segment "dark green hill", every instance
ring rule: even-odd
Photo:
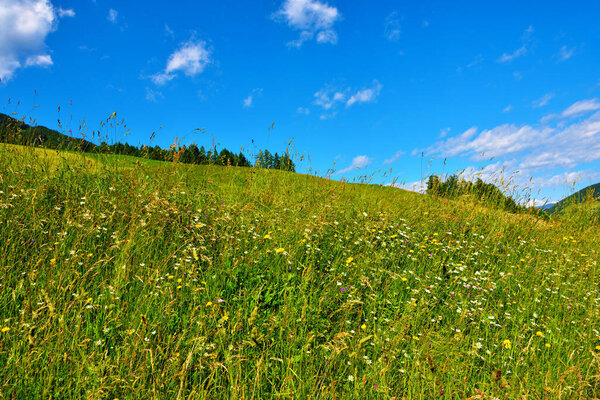
[[[95,144],[80,138],[75,138],[61,133],[55,130],[42,126],[31,126],[21,120],[17,119],[5,114],[0,113],[0,142],[22,145],[34,145],[32,146],[69,150],[81,150],[86,152],[95,150],[97,146]]]
[[[574,204],[581,203],[589,196],[597,200],[600,199],[600,183],[597,183],[582,189],[577,192],[570,195],[556,203],[546,211],[552,213],[559,211],[563,209],[569,205]]]

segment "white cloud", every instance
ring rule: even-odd
[[[449,132],[450,132],[451,128],[448,127],[440,130],[439,138],[443,138],[446,137]]]
[[[325,43],[336,44],[337,42],[337,33],[334,31],[330,29],[324,31],[318,32],[317,37],[317,39],[316,39],[318,43]]]
[[[522,186],[529,186],[528,177],[534,177],[533,185],[540,187],[555,187],[574,177],[572,170],[600,161],[600,102],[595,98],[576,102],[557,115],[551,114],[541,119],[538,126],[506,124],[481,131],[474,127],[457,136],[447,138],[432,145],[425,151],[429,155],[439,154],[444,157],[467,157],[474,160],[490,157],[498,159],[495,168],[501,167],[521,171],[517,179]],[[596,175],[586,172],[587,179],[600,178],[600,170]],[[483,176],[489,180],[489,174]],[[576,116],[581,118],[571,119]]]
[[[348,107],[356,103],[368,103],[376,100],[380,93],[382,86],[379,82],[375,80],[371,88],[363,89],[358,91],[347,100],[346,105]]]
[[[571,48],[569,48],[566,46],[562,46],[558,54],[559,61],[565,61],[572,57],[575,53],[575,49]]]
[[[326,3],[315,0],[285,0],[279,10],[273,14],[273,18],[277,21],[283,21],[291,28],[300,31],[300,37],[296,40],[289,42],[288,45],[294,47],[301,47],[304,42],[312,39],[316,34],[317,42],[322,43],[329,43],[333,44],[337,43],[337,33],[333,30],[333,26],[341,17],[337,8],[330,6]]]
[[[343,92],[336,90],[333,86],[328,86],[322,89],[321,89],[314,94],[315,99],[314,104],[321,106],[323,109],[328,110],[332,108],[336,103],[343,102],[346,96]]]
[[[206,48],[206,43],[202,41],[198,42],[188,42],[183,45],[169,57],[165,72],[168,74],[178,71],[183,71],[185,75],[190,76],[196,75],[202,72],[207,64],[210,63],[210,52]]]
[[[253,102],[254,96],[262,96],[263,90],[262,88],[257,88],[253,89],[249,96],[244,99],[243,101],[243,105],[245,108],[249,108],[252,106]]]
[[[384,24],[384,33],[386,38],[391,41],[396,41],[400,38],[401,32],[401,23],[397,12],[395,11],[386,17]]]
[[[117,21],[118,15],[118,11],[114,9],[110,8],[107,15],[107,20],[112,23],[115,24]]]
[[[368,167],[371,163],[374,160],[365,155],[360,155],[355,157],[354,157],[351,164],[347,167],[337,172],[338,175],[343,174],[363,168]]]
[[[47,66],[52,64],[52,60],[47,51],[45,40],[48,34],[56,29],[58,23],[56,11],[49,0],[2,0],[0,10],[0,81],[6,81],[10,79],[18,68],[32,66]]]
[[[399,160],[401,156],[405,154],[405,152],[400,150],[399,150],[390,158],[383,161],[383,164],[388,165],[386,164],[391,164]]]
[[[498,157],[532,148],[542,141],[547,139],[552,131],[549,127],[539,130],[526,125],[520,127],[515,125],[505,124],[488,130],[484,130],[476,136],[477,128],[473,127],[456,137],[451,137],[444,141],[436,143],[427,150],[427,154],[431,154],[440,153],[448,157],[457,156],[472,156],[472,158],[476,158],[481,155],[485,157]]]
[[[349,87],[337,87],[333,85],[327,85],[315,93],[313,104],[320,106],[324,110],[330,112],[320,116],[321,120],[334,118],[337,114],[336,108],[344,104],[349,107],[355,104],[368,103],[376,100],[383,86],[376,80],[374,80],[371,87],[360,89],[353,89]]]
[[[498,61],[502,63],[506,63],[511,61],[526,54],[527,53],[527,49],[525,45],[524,45],[511,53],[503,53],[498,60]]]
[[[75,17],[75,13],[73,9],[64,9],[61,7],[59,7],[58,12],[58,14],[60,18],[68,17],[72,18]]]
[[[298,107],[296,111],[299,114],[308,115],[310,114],[310,110],[308,108],[302,107]]]
[[[563,111],[562,117],[570,117],[582,114],[583,113],[598,110],[600,109],[600,103],[597,98],[590,99],[579,101],[575,103]]]
[[[156,85],[162,85],[175,78],[177,72],[182,72],[187,76],[193,77],[203,72],[206,66],[211,63],[210,52],[207,48],[205,41],[189,41],[180,45],[180,47],[169,56],[165,70],[149,77]]]
[[[30,56],[26,58],[25,65],[26,67],[33,66],[49,66],[53,65],[53,62],[50,55],[38,55],[34,56]]]
[[[513,106],[510,104],[508,105],[504,108],[503,108],[502,112],[504,113],[508,113],[509,112],[513,109]]]
[[[539,99],[536,100],[532,102],[532,106],[535,108],[543,107],[543,106],[547,105],[550,100],[554,97],[554,94],[550,93],[546,94]]]
[[[528,44],[531,40],[531,36],[534,30],[532,26],[529,26],[524,32],[521,38],[522,44],[520,47],[511,53],[504,53],[498,58],[498,62],[503,63],[507,63],[512,61],[515,59],[525,55],[528,53]]]

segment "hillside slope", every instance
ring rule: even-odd
[[[65,157],[53,161],[33,151],[0,151],[0,292],[0,392],[11,398],[236,398],[467,398],[482,393],[491,398],[595,398],[600,388],[598,369],[600,309],[598,295],[598,229],[488,209],[472,203],[435,198],[389,187],[351,184],[275,170],[173,164],[119,166],[105,157],[93,169]]]
[[[561,210],[570,205],[575,204],[581,203],[588,195],[597,200],[600,199],[600,182],[586,187],[574,193],[559,201],[553,205],[548,210],[548,212],[553,213]]]

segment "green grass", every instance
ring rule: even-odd
[[[467,199],[445,200],[387,187],[342,183],[299,174],[247,168],[182,165],[83,155],[0,147],[0,398],[189,399],[312,398],[332,399],[599,398],[599,337],[598,252],[600,237],[598,225],[559,217],[547,221],[486,208]]]

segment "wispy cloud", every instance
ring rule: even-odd
[[[385,165],[391,164],[399,160],[405,153],[404,151],[398,150],[400,151],[396,151],[396,152],[393,156],[388,159],[384,160],[383,163]]]
[[[559,61],[565,61],[569,59],[573,56],[575,52],[575,48],[569,48],[566,46],[562,46],[559,51],[558,56]]]
[[[356,104],[367,103],[375,101],[379,95],[383,86],[375,79],[371,86],[359,89],[354,89],[350,87],[339,87],[332,85],[328,85],[314,93],[314,99],[313,104],[320,106],[325,111],[329,111],[329,113],[321,115],[321,119],[328,119],[334,117],[338,112],[333,110],[344,103],[347,108]]]
[[[243,106],[246,108],[251,108],[253,104],[253,100],[255,96],[262,96],[263,90],[262,88],[256,88],[252,90],[252,91],[243,101]]]
[[[300,35],[298,39],[288,42],[288,45],[292,47],[301,47],[303,43],[316,37],[317,43],[325,43],[336,44],[338,39],[337,33],[333,28],[334,25],[341,17],[338,9],[323,2],[315,0],[285,0],[278,11],[271,16],[276,21],[286,23],[290,28],[300,31]]]
[[[48,52],[45,40],[49,33],[56,29],[58,24],[57,13],[49,0],[3,0],[0,9],[0,83],[12,78],[15,71],[20,68],[35,66],[47,66],[52,65],[52,59]]]
[[[310,109],[303,107],[298,107],[296,111],[298,114],[309,115],[310,113]]]
[[[67,17],[72,18],[76,15],[74,10],[72,9],[64,9],[61,7],[59,7],[57,11],[58,11],[58,16],[61,18]]]
[[[554,98],[554,94],[550,93],[546,94],[540,98],[533,101],[532,104],[533,107],[536,108],[542,107],[548,104],[549,101],[553,98]]]
[[[400,38],[401,32],[401,25],[400,18],[397,12],[395,10],[385,18],[384,25],[384,34],[387,39],[391,41],[396,41]]]
[[[115,24],[117,23],[118,15],[119,14],[117,10],[110,8],[107,15],[107,20],[112,23]]]
[[[356,103],[368,103],[374,101],[379,95],[383,86],[379,82],[375,80],[372,87],[363,89],[358,91],[347,100],[346,105],[347,107],[351,106]]]
[[[426,150],[427,155],[439,154],[445,157],[465,157],[475,160],[490,158],[498,159],[504,167],[512,167],[528,177],[536,175],[539,181],[536,185],[542,187],[555,185],[575,169],[587,164],[600,160],[600,101],[594,98],[576,102],[558,114],[552,114],[547,118],[543,118],[538,126],[507,124],[480,131],[474,127],[456,136],[437,142]]]
[[[181,44],[180,47],[171,54],[168,59],[167,64],[164,70],[149,77],[156,85],[162,85],[175,78],[178,72],[183,72],[185,76],[193,77],[203,72],[207,65],[212,62],[210,50],[207,47],[206,42],[191,40]]]
[[[337,175],[340,175],[367,167],[372,163],[373,159],[365,155],[360,155],[355,157],[354,157],[350,165],[347,167],[337,172]]]
[[[50,55],[37,55],[35,56],[30,56],[26,58],[25,65],[26,67],[33,66],[42,66],[42,67],[54,65],[52,59]]]
[[[513,106],[510,104],[508,105],[504,108],[503,108],[502,112],[504,113],[508,113],[509,112],[513,109]]]
[[[151,89],[151,88],[146,87],[146,92],[145,99],[150,102],[158,102],[158,100],[163,99],[164,95],[160,91]]]
[[[507,63],[512,61],[515,59],[525,55],[528,51],[528,45],[531,39],[531,36],[534,30],[532,26],[529,26],[524,32],[521,38],[522,45],[517,49],[511,53],[504,53],[498,58],[498,62],[503,63]]]
[[[600,101],[596,98],[591,98],[593,99],[588,99],[577,102],[570,106],[561,113],[562,117],[570,117],[580,115],[580,114],[592,111],[600,110]]]

